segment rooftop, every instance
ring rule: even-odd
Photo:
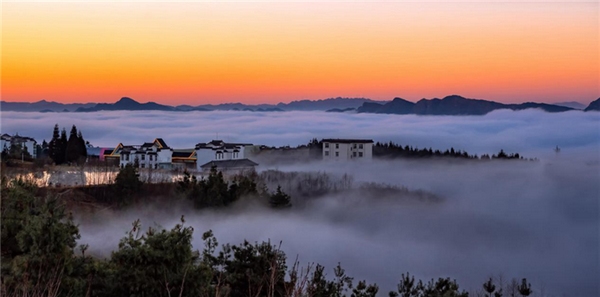
[[[211,161],[207,163],[202,165],[201,168],[205,169],[209,169],[215,166],[218,168],[234,168],[253,167],[258,165],[258,164],[246,158],[244,159],[220,160],[216,161]]]
[[[322,142],[325,143],[325,142],[332,143],[372,143],[375,141],[368,139],[323,139]]]

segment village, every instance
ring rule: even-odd
[[[264,156],[279,157],[320,159],[326,161],[370,161],[373,156],[373,140],[365,139],[323,139],[319,141],[314,140],[308,145],[303,145],[295,148],[287,147],[272,147],[247,143],[232,143],[221,140],[212,140],[208,142],[197,143],[194,148],[173,148],[162,138],[156,138],[151,142],[145,142],[141,144],[128,144],[120,143],[113,147],[97,147],[87,144],[85,163],[104,164],[122,168],[129,165],[139,169],[155,170],[184,171],[200,173],[205,173],[214,167],[225,173],[234,174],[254,170],[259,164],[256,159],[266,160]],[[33,138],[14,135],[3,134],[1,146],[7,156],[12,152],[13,157],[19,157],[30,160],[47,156],[47,144],[39,145]]]

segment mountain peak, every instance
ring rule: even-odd
[[[468,99],[464,97],[459,95],[450,95],[445,97],[444,96],[443,100],[451,100],[464,99]]]
[[[117,103],[124,104],[139,103],[131,98],[127,97],[123,97],[118,101],[117,100],[116,105]]]

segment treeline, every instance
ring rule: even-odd
[[[0,289],[1,296],[168,296],[267,297],[334,296],[371,297],[381,295],[377,285],[361,281],[355,282],[340,265],[334,268],[330,277],[325,268],[317,263],[301,268],[297,260],[290,264],[280,245],[274,245],[269,242],[253,243],[245,241],[239,245],[220,244],[211,231],[203,233],[204,248],[198,250],[192,247],[193,227],[186,226],[183,216],[180,224],[169,230],[149,228],[144,232],[138,220],[134,222],[131,229],[107,259],[95,258],[86,253],[90,246],[76,244],[80,237],[78,228],[57,197],[37,197],[35,187],[18,179],[9,183],[3,178],[1,192],[1,253],[2,257],[1,270],[2,277]],[[401,276],[397,289],[386,295],[409,297],[468,296],[467,292],[459,287],[455,280],[444,278],[423,282],[407,274]],[[515,294],[506,293],[489,279],[482,287],[487,296],[528,296],[532,294],[531,285],[524,279],[515,289]]]
[[[457,150],[453,148],[447,149],[445,151],[435,150],[431,148],[419,148],[406,145],[404,146],[398,144],[391,141],[386,143],[376,142],[373,147],[373,157],[390,158],[416,158],[439,157],[446,157],[476,160],[508,159],[516,159],[525,160],[519,153],[506,154],[502,148],[497,154],[487,155],[489,154],[484,154],[479,157],[476,153],[472,155],[465,151]]]
[[[186,171],[181,179],[174,183],[160,185],[170,198],[170,201],[180,199],[190,201],[196,209],[215,207],[225,207],[234,203],[243,197],[263,202],[275,208],[285,208],[291,206],[291,197],[282,191],[280,186],[273,194],[263,183],[258,187],[258,175],[254,172],[247,175],[237,174],[229,181],[225,179],[222,173],[213,166],[207,178],[198,178]],[[154,185],[142,182],[136,168],[129,164],[120,169],[113,184],[105,186],[106,191],[99,193],[102,197],[98,202],[105,202],[122,207],[128,206],[140,203],[141,196],[152,195],[143,190]]]
[[[53,132],[52,140],[48,143],[44,140],[42,144],[42,148],[56,165],[67,164],[81,164],[85,162],[87,155],[86,143],[82,135],[81,131],[78,131],[75,125],[73,125],[69,134],[68,139],[65,127],[59,133],[59,127],[56,123]]]
[[[193,203],[195,208],[216,207],[227,206],[237,201],[242,197],[249,197],[268,202],[272,207],[281,208],[291,206],[291,197],[282,191],[279,185],[275,193],[270,193],[267,187],[263,184],[259,188],[257,182],[257,175],[254,171],[249,175],[238,174],[233,177],[231,183],[225,180],[222,173],[213,166],[210,171],[209,175],[206,179],[202,178],[199,180],[188,172],[184,172],[184,177],[178,183],[178,192]]]

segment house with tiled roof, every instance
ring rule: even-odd
[[[253,145],[248,143],[227,143],[222,140],[213,140],[207,143],[199,143],[195,146],[197,170],[199,171],[203,171],[209,162],[214,162],[232,160],[241,160],[246,159],[245,154],[246,150]],[[255,164],[257,164],[249,160],[247,160]]]
[[[116,158],[118,157],[120,166],[123,167],[128,164],[135,165],[139,168],[162,169],[170,169],[172,166],[173,149],[170,148],[162,138],[157,138],[152,142],[147,142],[141,145],[123,145],[121,142],[113,151],[109,156],[104,156],[105,159]]]
[[[12,145],[16,145],[20,146],[30,154],[33,158],[37,158],[37,143],[35,139],[28,137],[18,135],[18,133],[12,136],[5,133],[0,136],[0,150],[4,151],[5,150],[9,151]]]
[[[196,170],[196,166],[197,162],[195,149],[173,149],[172,159],[173,167],[183,169]]]

